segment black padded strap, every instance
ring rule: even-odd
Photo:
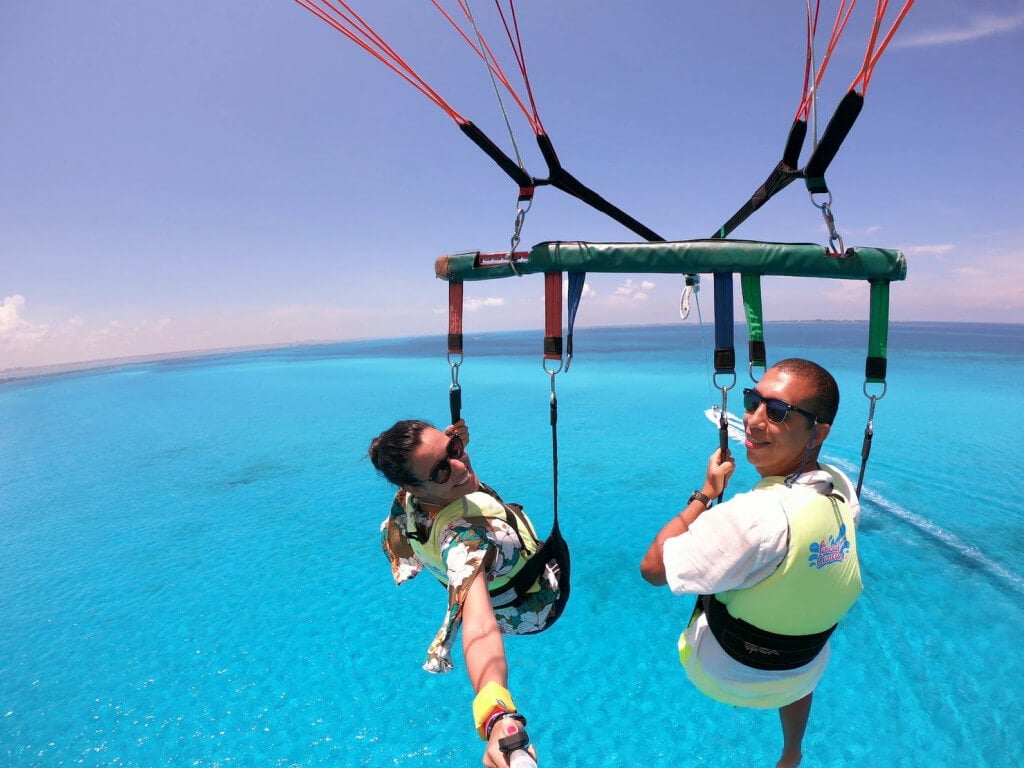
[[[764,630],[731,615],[726,605],[710,594],[703,599],[709,627],[723,649],[732,658],[749,667],[765,670],[785,670],[798,668],[812,661],[820,652],[835,629],[837,624],[822,632],[808,635],[782,635]]]

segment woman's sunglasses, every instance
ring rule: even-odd
[[[753,413],[763,402],[768,420],[779,425],[785,421],[790,411],[794,411],[804,416],[813,424],[819,423],[818,417],[807,411],[781,400],[772,398],[766,398],[754,389],[747,388],[743,390],[744,406],[746,413]]]
[[[453,435],[448,444],[445,457],[436,462],[430,472],[428,478],[430,481],[440,485],[447,483],[451,476],[451,467],[450,460],[455,459],[462,459],[465,454],[465,448],[461,438],[457,435]]]

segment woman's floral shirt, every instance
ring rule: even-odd
[[[473,578],[483,570],[489,583],[511,572],[520,559],[523,543],[515,528],[505,520],[495,517],[458,518],[439,537],[441,560],[446,570],[448,598],[444,619],[428,650],[424,670],[440,673],[452,670],[451,649],[462,622],[463,607]],[[395,584],[399,585],[419,574],[425,567],[407,538],[407,509],[412,511],[415,530],[424,541],[429,537],[433,523],[432,516],[421,509],[415,498],[400,489],[394,498],[390,513],[381,526],[382,549],[389,560]],[[559,594],[559,572],[553,561],[543,571],[537,586],[524,599],[493,610],[502,634],[531,634],[543,629],[547,623]],[[516,515],[519,526],[533,527],[518,507],[506,504],[506,512]],[[481,490],[501,500],[493,490],[481,484]]]

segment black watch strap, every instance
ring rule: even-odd
[[[689,498],[687,504],[691,503],[696,500],[699,500],[704,506],[706,511],[712,507],[712,500],[707,495],[696,489]]]

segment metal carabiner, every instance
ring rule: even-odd
[[[691,296],[699,291],[699,275],[686,275],[684,288],[680,298],[680,304],[679,313],[682,320],[687,320],[690,310],[690,300]]]
[[[885,387],[884,382],[882,395],[876,396],[867,394],[867,382],[865,382],[865,388],[864,393],[870,399],[869,411],[865,427],[861,451],[861,464],[855,491],[858,498],[861,494],[866,469],[866,465],[870,455],[874,432],[874,414],[877,401],[885,392]]]
[[[846,252],[844,243],[836,228],[833,214],[831,209],[832,197],[831,192],[827,193],[828,197],[826,201],[820,204],[815,201],[813,192],[810,193],[812,205],[818,208],[821,212],[829,233],[829,244],[832,255],[840,257],[844,257]],[[838,248],[835,247],[838,242]]]
[[[884,397],[887,391],[887,382],[881,382],[882,388],[881,393],[877,395],[873,395],[868,392],[869,381],[865,381],[863,387],[863,394],[871,400],[870,412],[873,415],[875,403]]]
[[[462,353],[457,353],[458,359],[457,361],[453,361],[453,355],[449,352],[447,357],[448,363],[451,369],[451,377],[452,383],[450,389],[453,390],[461,388],[458,381],[458,370],[464,359]]]
[[[560,357],[559,362],[558,368],[551,370],[548,369],[548,358],[542,358],[542,367],[544,371],[552,376],[562,371],[564,366],[564,359]],[[552,387],[554,382],[552,377]]]
[[[712,376],[713,386],[722,390],[723,394],[723,409],[724,407],[725,393],[730,389],[735,386],[737,379],[735,371],[730,372],[732,379],[731,383],[727,386],[723,386],[718,383],[718,375],[723,375],[716,371]]]
[[[520,276],[514,264],[514,256],[521,239],[521,233],[525,218],[532,205],[532,197],[528,198],[520,198],[518,202],[514,224],[514,230],[510,242],[510,246],[508,262],[513,274]]]

